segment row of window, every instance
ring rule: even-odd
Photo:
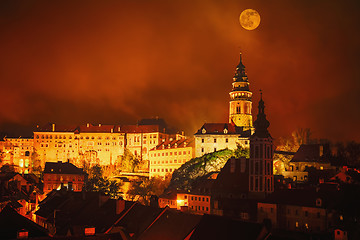
[[[261,144],[258,146],[257,144],[255,147],[253,146],[250,147],[250,157],[253,158],[263,158],[263,157],[268,159],[272,159],[273,153],[273,149],[271,145],[265,145]]]
[[[62,148],[63,146],[65,149],[67,145],[70,149],[71,148],[74,146],[71,144],[68,145],[64,144],[55,144],[54,147],[58,147]],[[45,148],[49,147],[49,144],[47,143],[41,143],[40,146]],[[88,142],[88,146],[92,146],[95,144],[92,142]],[[104,145],[107,146],[110,146],[111,144],[108,142],[107,141]],[[114,146],[118,145],[117,144],[117,142],[112,142],[113,147]],[[99,146],[103,145],[101,142],[98,142],[97,145]],[[122,146],[122,142],[119,142],[119,145]],[[77,143],[74,143],[76,148],[77,144]],[[82,148],[82,146],[79,147]]]
[[[265,187],[263,181],[262,182],[262,177],[255,177],[255,179],[252,175],[250,178],[250,190],[255,191],[264,192],[262,191],[268,192],[272,192],[273,190],[272,179],[270,178],[265,179]]]
[[[165,164],[180,163],[184,163],[186,162],[185,158],[184,160],[180,159],[179,160],[175,159],[174,160],[156,161],[151,161],[151,164]]]
[[[35,139],[70,139],[74,138],[72,136],[60,135],[36,135]],[[81,136],[79,137],[75,136],[74,139],[76,140],[81,139],[79,140],[85,139],[87,140],[92,139],[92,140],[96,139],[100,140],[103,138],[100,136],[96,137],[92,136],[87,136],[85,137]],[[111,140],[116,140],[117,138],[115,137],[105,137],[104,139],[108,140],[113,139]],[[123,136],[121,136],[117,139],[123,139]]]
[[[191,209],[197,211],[209,211],[209,208],[208,207],[200,206],[191,206]]]
[[[251,174],[261,175],[263,174],[268,175],[272,175],[273,169],[273,167],[271,161],[250,161],[250,164]],[[265,172],[263,171],[264,169],[265,171]]]
[[[217,143],[218,141],[218,139],[217,138],[213,138],[213,143]],[[205,139],[203,137],[201,140],[201,143],[205,143]],[[225,138],[225,143],[228,143],[229,141],[229,139],[227,138]],[[248,141],[243,142],[245,143],[246,146],[248,143]]]
[[[190,151],[175,151],[175,152],[169,152],[155,153],[151,154],[151,157],[162,156],[172,156],[173,154],[174,153],[174,155],[180,155],[184,154],[182,155],[190,154]]]
[[[209,197],[203,197],[191,196],[191,200],[194,201],[201,201],[206,202],[204,201],[209,202]],[[187,195],[185,195],[185,200],[187,197]]]
[[[295,209],[295,212],[294,210],[292,214],[292,211],[289,209],[287,209],[287,214],[291,215],[296,214],[294,215],[299,215],[299,213],[298,209]],[[304,215],[305,217],[309,217],[309,213],[308,211],[304,211]],[[317,212],[316,215],[316,218],[320,218],[321,217],[321,213],[319,212]],[[315,216],[315,215],[311,214],[310,213],[310,217],[313,216]]]
[[[177,169],[173,168],[175,169],[169,168],[170,169],[167,168],[163,169],[165,168],[159,169],[161,168],[157,169],[151,169],[152,172],[170,172],[170,173],[174,171],[175,170]]]

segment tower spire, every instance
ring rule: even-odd
[[[270,125],[269,121],[266,119],[266,115],[264,111],[265,107],[264,100],[263,102],[262,95],[262,90],[260,90],[260,100],[258,106],[258,113],[257,118],[254,123],[255,129],[255,131],[254,136],[261,137],[259,138],[264,138],[271,137],[270,134],[267,129]]]
[[[245,69],[245,67],[242,62],[242,53],[240,52],[240,60],[236,68],[234,78],[233,76],[232,90],[230,93],[230,106],[229,119],[229,123],[234,123],[237,127],[242,127],[244,131],[253,129],[253,125],[251,112],[252,108],[252,94],[249,88],[249,83],[247,75]]]

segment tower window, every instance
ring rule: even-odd
[[[236,106],[236,112],[237,114],[241,113],[241,108],[238,104],[238,106]]]

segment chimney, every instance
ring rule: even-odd
[[[184,142],[184,147],[186,147],[187,143],[188,142]]]
[[[119,215],[125,208],[125,201],[122,199],[117,199],[116,202],[116,214]]]
[[[88,122],[86,126],[89,127],[90,127],[90,124]]]
[[[101,127],[101,126],[100,122],[98,126]]]
[[[118,127],[118,131],[119,133],[121,129],[119,125]]]
[[[113,128],[111,128],[111,133],[113,133]]]
[[[53,122],[52,127],[52,132],[55,132],[55,124]]]

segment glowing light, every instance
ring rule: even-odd
[[[242,27],[247,30],[253,30],[257,28],[259,26],[260,22],[260,17],[259,13],[255,10],[251,9],[245,9],[240,15],[239,20]]]

